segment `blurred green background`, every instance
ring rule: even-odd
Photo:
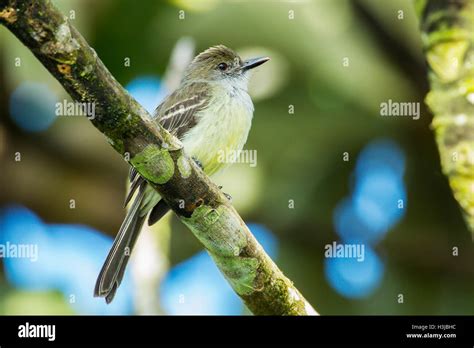
[[[431,117],[423,102],[428,86],[417,21],[411,1],[343,0],[286,1],[185,1],[54,0],[56,4],[88,41],[117,80],[125,86],[143,76],[162,81],[176,43],[185,36],[195,44],[195,54],[215,44],[223,44],[234,49],[244,58],[267,54],[273,59],[255,72],[250,88],[255,106],[253,125],[246,148],[258,151],[258,165],[236,164],[214,179],[229,194],[244,220],[264,226],[278,246],[276,263],[321,314],[474,314],[474,255],[471,238],[440,167],[437,150],[430,127]],[[104,137],[83,117],[56,117],[40,132],[26,130],[12,114],[12,96],[23,83],[40,83],[58,102],[69,97],[29,51],[4,28],[0,28],[0,205],[6,209],[13,205],[27,207],[46,223],[84,225],[114,237],[124,216],[123,202],[128,165],[107,143]],[[349,224],[338,219],[337,208],[345,198],[357,193],[356,163],[361,152],[371,143],[376,150],[385,141],[403,157],[402,189],[404,207],[393,223],[387,224],[371,247],[376,255],[376,273],[367,286],[357,273],[346,275],[343,268],[335,279],[324,255],[325,245],[343,240],[337,224]],[[22,287],[5,268],[0,279],[0,313],[81,313],[60,289]],[[173,217],[170,232],[166,221],[151,232],[164,265],[154,281],[161,281],[168,271],[201,251],[200,245],[186,228]],[[421,103],[421,117],[380,117],[380,104],[389,100]],[[142,304],[147,310],[139,310],[137,303],[154,292],[138,299],[131,290],[134,306],[131,312],[171,313],[163,303]],[[93,284],[87,284],[85,294],[92,298]],[[150,263],[157,260],[151,256],[135,262]],[[376,186],[376,195],[385,192],[384,186]],[[75,200],[75,209],[70,208],[70,199]],[[91,267],[98,272],[101,262]],[[14,161],[19,151],[22,161]],[[104,249],[98,259],[106,258]]]

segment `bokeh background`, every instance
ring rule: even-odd
[[[235,164],[213,179],[233,196],[235,206],[268,253],[321,314],[474,314],[474,254],[471,237],[440,168],[437,150],[430,127],[431,115],[422,102],[428,87],[416,16],[411,1],[343,0],[286,1],[176,0],[165,1],[57,0],[53,1],[87,39],[113,74],[150,112],[179,80],[180,69],[194,54],[219,43],[236,49],[245,58],[267,54],[273,59],[255,72],[250,88],[256,110],[246,149],[257,151],[257,165]],[[249,314],[192,234],[171,215],[157,225],[143,231],[116,299],[110,306],[92,296],[95,279],[124,216],[123,204],[128,166],[85,117],[55,116],[55,105],[70,98],[27,49],[2,27],[0,33],[0,246],[35,245],[36,257],[14,257],[12,253],[2,255],[0,279],[0,314]],[[421,118],[380,116],[380,103],[389,101],[421,103]],[[353,258],[325,258],[325,246],[334,243],[362,243],[366,249],[363,263]]]

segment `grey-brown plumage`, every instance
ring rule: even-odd
[[[207,83],[203,82],[193,83],[187,85],[182,88],[175,91],[156,109],[155,114],[156,120],[166,129],[171,133],[179,138],[183,138],[184,134],[197,124],[197,114],[208,106],[209,102],[209,87]]]

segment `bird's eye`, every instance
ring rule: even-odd
[[[227,70],[228,66],[226,63],[219,63],[221,64],[217,64],[219,65],[217,66],[219,70],[223,71]]]

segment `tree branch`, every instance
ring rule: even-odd
[[[432,124],[434,130],[440,154],[441,164],[444,174],[448,177],[454,196],[461,206],[466,222],[474,237],[474,0],[417,0],[415,4],[421,23],[422,39],[426,57],[430,70],[429,75],[431,89],[426,98],[426,102],[435,115]]]
[[[22,43],[26,45],[65,89],[75,101],[95,104],[95,118],[90,120],[107,138],[112,147],[129,161],[150,184],[156,189],[182,221],[193,233],[208,251],[235,291],[254,314],[279,315],[299,315],[318,314],[265,253],[238,214],[215,184],[184,154],[181,143],[161,127],[152,121],[150,116],[123,88],[113,77],[85,40],[58,10],[48,1],[36,0],[0,0],[0,22],[10,30]]]

